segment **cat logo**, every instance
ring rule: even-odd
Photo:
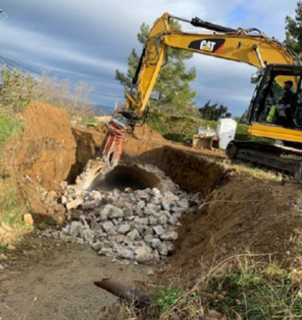
[[[200,46],[200,50],[208,51],[210,52],[214,52],[215,45],[216,43],[212,41],[203,40],[202,42],[201,40]]]
[[[198,51],[203,51],[211,53],[219,53],[224,47],[226,39],[216,39],[215,40],[211,39],[199,39],[201,40],[196,40],[190,43],[189,48]]]

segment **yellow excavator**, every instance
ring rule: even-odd
[[[108,169],[116,166],[121,156],[124,141],[127,134],[132,132],[136,126],[145,121],[148,113],[148,103],[160,70],[164,63],[168,48],[180,49],[218,58],[249,64],[257,68],[257,72],[252,77],[252,82],[257,85],[248,110],[248,133],[253,137],[267,138],[279,141],[279,144],[266,143],[257,141],[232,141],[227,148],[227,156],[250,161],[267,166],[294,176],[302,181],[302,100],[301,89],[302,67],[298,56],[279,42],[267,36],[256,28],[246,29],[240,28],[234,29],[210,23],[197,18],[186,20],[166,13],[157,20],[151,30],[150,35],[145,45],[133,82],[135,89],[135,95],[126,94],[127,105],[115,114],[108,126],[108,133],[104,143],[103,152],[103,158]],[[282,87],[285,81],[292,83],[292,90],[295,98],[287,108],[286,116],[281,121],[268,119],[272,109],[278,102],[283,91]],[[174,29],[171,25],[171,19],[189,23],[196,27],[208,30],[202,33],[184,32]]]

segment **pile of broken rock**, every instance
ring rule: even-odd
[[[116,189],[110,191],[81,189],[78,185],[64,185],[64,195],[61,200],[68,210],[68,224],[56,235],[66,241],[74,241],[81,244],[87,243],[101,255],[132,260],[141,263],[145,263],[165,258],[174,248],[173,244],[178,237],[177,229],[180,225],[179,218],[184,214],[196,213],[201,200],[201,194],[190,195],[182,191],[174,184],[173,193],[171,190],[162,192],[156,188],[149,188],[142,190],[134,190],[127,188],[123,191]]]

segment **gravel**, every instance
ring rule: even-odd
[[[190,195],[180,190],[176,184],[156,167],[148,166],[147,170],[157,175],[161,180],[162,184],[161,188],[148,188],[144,190],[132,190],[128,187],[123,191],[116,189],[111,191],[91,190],[82,188],[84,184],[80,177],[88,176],[85,173],[78,177],[76,185],[69,185],[61,184],[63,191],[62,202],[68,210],[68,223],[62,230],[52,235],[67,241],[73,241],[81,244],[87,243],[101,255],[130,260],[140,263],[147,263],[165,259],[174,248],[174,244],[178,237],[178,229],[181,225],[178,219],[184,214],[196,213],[202,198],[200,194]]]

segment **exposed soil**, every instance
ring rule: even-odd
[[[35,181],[37,181],[47,189],[54,190],[58,188],[58,183],[67,178],[70,171],[70,167],[75,163],[75,156],[76,144],[71,131],[70,121],[64,109],[56,108],[44,103],[36,102],[31,102],[29,107],[22,116],[24,124],[24,132],[12,142],[8,150],[10,163],[16,172],[20,175],[28,175]]]
[[[266,259],[278,260],[285,263],[291,258],[291,250],[294,245],[293,241],[296,229],[299,223],[294,209],[298,195],[298,188],[290,185],[283,186],[275,182],[256,179],[248,175],[237,175],[229,178],[229,181],[217,189],[209,196],[201,207],[198,215],[183,218],[180,237],[178,241],[176,251],[169,261],[169,265],[173,270],[179,268],[192,279],[206,269],[224,260],[236,255],[245,253],[248,251],[254,254],[263,254]]]
[[[98,320],[102,307],[113,305],[117,300],[114,296],[94,286],[93,282],[112,277],[119,279],[132,286],[137,282],[146,278],[146,266],[123,265],[111,262],[109,258],[99,257],[90,247],[83,245],[67,244],[47,239],[31,238],[23,242],[16,251],[6,252],[9,264],[5,271],[0,271],[0,320],[17,320],[21,319],[34,320],[72,320]]]

